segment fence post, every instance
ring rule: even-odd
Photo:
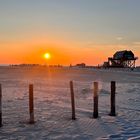
[[[116,82],[115,81],[111,81],[111,95],[110,100],[111,106],[111,110],[109,115],[112,116],[116,116],[115,105],[115,96],[116,92],[115,94],[116,90]]]
[[[94,82],[94,96],[93,94],[94,100],[94,107],[93,114],[93,118],[98,118],[98,82]]]
[[[0,127],[2,127],[2,87],[0,83]]]
[[[75,120],[76,119],[75,114],[75,106],[74,93],[73,85],[73,81],[70,81],[70,86],[71,96],[71,100],[72,114],[72,120]]]
[[[31,83],[29,86],[29,111],[30,117],[29,122],[30,124],[34,124],[35,123],[34,118],[34,105],[33,92],[33,86]]]

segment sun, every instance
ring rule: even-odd
[[[51,57],[50,53],[45,53],[44,56],[45,59],[50,59]]]

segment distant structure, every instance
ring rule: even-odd
[[[40,64],[11,64],[10,67],[36,67],[40,66]]]
[[[139,57],[135,57],[133,52],[131,51],[124,50],[122,51],[118,51],[112,56],[114,57],[109,57],[107,62],[104,62],[103,67],[107,68],[110,67],[125,68],[134,68],[135,66],[135,62],[138,58]]]
[[[81,64],[76,64],[76,67],[83,68],[87,67],[86,66],[86,64],[84,63],[79,63]]]

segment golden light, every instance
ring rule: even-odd
[[[45,59],[50,59],[51,57],[50,53],[45,53],[44,56]]]

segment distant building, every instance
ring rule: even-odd
[[[114,57],[109,57],[108,60],[108,62],[104,62],[103,67],[114,67],[127,68],[125,67],[130,68],[134,68],[135,66],[135,62],[138,58],[139,57],[135,57],[134,53],[131,51],[124,50],[122,51],[118,51],[112,56]]]
[[[81,64],[76,64],[76,67],[83,68],[87,67],[86,66],[86,64],[84,63],[79,63]]]
[[[108,66],[109,68],[109,62],[104,62],[103,67],[107,68]]]

